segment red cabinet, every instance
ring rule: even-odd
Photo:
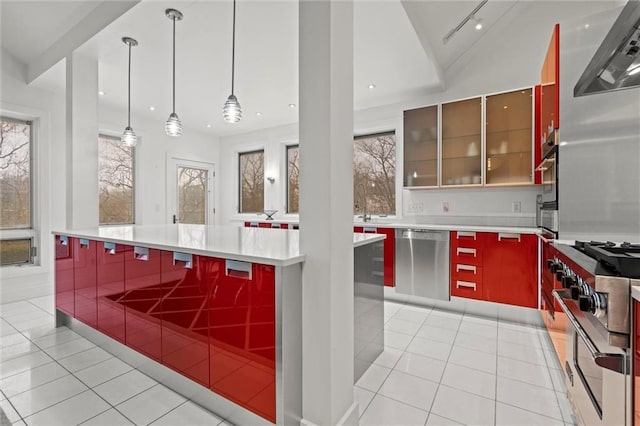
[[[210,386],[212,390],[275,423],[276,416],[275,401],[276,396],[275,387],[275,270],[273,266],[219,259],[215,259],[216,265],[210,265],[214,271],[209,301]]]
[[[545,143],[551,138],[553,131],[559,128],[559,43],[559,24],[555,24],[541,73],[540,117],[541,116],[540,128],[541,136],[540,142]]]
[[[395,285],[395,229],[391,228],[384,228],[367,226],[363,227],[356,226],[354,229],[354,233],[371,233],[384,234],[386,237],[383,243],[383,252],[381,258],[383,265],[384,276],[383,281],[385,286],[394,287]]]
[[[632,386],[633,404],[633,416],[632,423],[637,426],[640,425],[640,302],[633,298],[633,312],[634,312],[632,344],[633,352],[633,382]]]
[[[99,331],[123,343],[125,342],[125,320],[124,305],[118,302],[124,295],[125,285],[125,271],[124,267],[125,251],[125,246],[119,244],[97,241],[97,327]]]
[[[96,264],[96,241],[80,238],[73,238],[73,245],[74,294],[75,318],[94,328],[97,328],[97,309],[96,286],[97,273]]]
[[[450,261],[451,269],[450,273],[451,295],[454,296],[483,300],[483,250],[482,233],[471,231],[452,231],[450,234]]]
[[[161,320],[160,303],[163,293],[161,282],[161,272],[160,267],[161,261],[160,250],[139,247],[125,246],[125,293],[120,301],[125,306],[125,339],[126,345],[161,363]]]
[[[218,272],[218,262],[211,258],[169,251],[161,251],[161,280],[164,295],[160,305],[162,344],[162,363],[206,387],[209,387],[209,352],[208,329],[208,295],[211,284]]]
[[[537,236],[512,233],[485,233],[484,238],[483,279],[484,285],[483,292],[485,300],[495,302],[526,307],[536,308],[538,299],[537,272]]]
[[[66,236],[55,235],[55,307],[73,318],[75,316],[74,301],[74,286],[73,263],[73,239]]]

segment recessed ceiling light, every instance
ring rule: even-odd
[[[290,104],[289,105],[290,108],[295,108],[296,106],[296,105],[292,103]]]
[[[375,84],[369,84],[368,87],[369,89],[373,89],[377,87],[376,86]]]
[[[505,104],[503,108],[506,109],[509,107],[506,105]]]
[[[476,30],[480,30],[483,28],[482,19],[480,18],[476,18],[475,15],[472,19],[476,22],[475,27]]]
[[[105,92],[104,91],[100,91],[97,93],[101,96],[104,96],[105,94]]]
[[[562,146],[566,146],[568,143],[569,142],[563,141],[558,145]]]
[[[588,29],[589,28],[589,24],[585,24],[584,27]]]
[[[207,128],[211,128],[213,126],[211,124],[207,124],[206,126]]]
[[[260,112],[256,112],[257,117],[258,116],[261,116],[263,114]]]
[[[149,106],[149,110],[152,111],[156,110],[155,109],[155,107],[153,106]]]

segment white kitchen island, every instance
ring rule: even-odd
[[[299,232],[234,226],[178,225],[160,226],[119,226],[90,229],[56,231],[56,317],[58,325],[66,325],[171,388],[235,423],[242,424],[300,424],[302,408],[302,331],[301,322],[302,268],[305,258],[299,249]],[[383,297],[382,266],[379,261],[384,235],[354,233],[355,380],[367,369],[383,349]]]

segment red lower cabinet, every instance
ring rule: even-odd
[[[161,273],[164,295],[161,303],[162,323],[162,363],[208,388],[209,382],[208,296],[212,283],[219,273],[219,263],[211,258],[176,252],[162,251],[161,258]]]
[[[139,247],[125,246],[125,293],[121,301],[125,308],[125,341],[126,345],[142,353],[156,361],[161,362],[161,309],[160,304],[163,294],[160,265],[161,261],[160,250]]]
[[[73,262],[73,238],[56,235],[55,238],[55,304],[57,309],[72,317],[75,317],[74,300],[74,285]]]
[[[125,254],[125,246],[119,244],[97,241],[97,318],[98,330],[107,335],[123,343],[125,342],[125,306],[120,302],[124,299],[125,283],[125,268],[124,264]]]
[[[73,238],[74,292],[75,318],[94,328],[97,328],[97,306],[96,281],[97,277],[96,260],[96,241],[80,238]]]
[[[488,301],[533,308],[537,308],[538,298],[537,271],[537,236],[533,235],[509,233],[484,233],[483,278],[483,289],[484,299]]]
[[[216,259],[218,266],[209,299],[210,386],[213,391],[275,423],[276,419],[275,364],[275,270],[274,266],[247,263],[220,259]]]
[[[633,299],[633,310],[634,314],[632,343],[633,351],[633,367],[632,365],[633,373],[632,393],[633,399],[633,416],[632,423],[636,426],[640,426],[640,304],[637,300]]]

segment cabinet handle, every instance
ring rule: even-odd
[[[258,222],[249,222],[249,227],[259,227],[259,226]]]
[[[175,266],[178,262],[182,262],[184,263],[184,267],[188,269],[192,269],[192,254],[179,252],[173,252],[173,265]]]
[[[468,288],[473,288],[474,291],[476,291],[476,283],[464,281],[456,281],[456,288],[461,288],[459,287]]]
[[[293,230],[299,230],[299,224],[294,224],[292,227]]]
[[[226,259],[225,262],[225,272],[226,276],[246,279],[251,280],[252,278],[252,264],[248,262],[237,261]]]
[[[137,260],[144,261],[148,261],[149,259],[149,249],[145,247],[142,247],[134,246],[134,258]]]
[[[498,241],[504,240],[515,239],[519,242],[521,241],[521,234],[513,233],[499,233],[498,236]]]
[[[457,239],[459,239],[462,237],[466,237],[473,238],[473,240],[476,240],[476,232],[472,232],[458,231],[457,234]]]
[[[81,248],[84,247],[89,248],[89,245],[90,243],[88,239],[84,239],[83,238],[79,239],[79,244]]]
[[[470,254],[474,256],[472,257],[476,257],[477,251],[475,248],[466,248],[458,247],[456,250],[457,254]]]
[[[115,255],[116,251],[116,244],[112,242],[104,242],[103,244],[105,253],[112,255]]]
[[[277,223],[273,223],[272,225],[271,223],[271,228],[281,228],[281,224]]]
[[[457,264],[456,267],[456,272],[458,272],[462,270],[466,271],[470,271],[473,272],[474,276],[476,273],[476,266],[467,265],[461,264]]]
[[[66,236],[61,236],[59,237],[60,241],[60,245],[64,246],[68,246],[68,237]]]
[[[363,233],[377,233],[377,228],[373,227],[364,227],[363,229]]]

